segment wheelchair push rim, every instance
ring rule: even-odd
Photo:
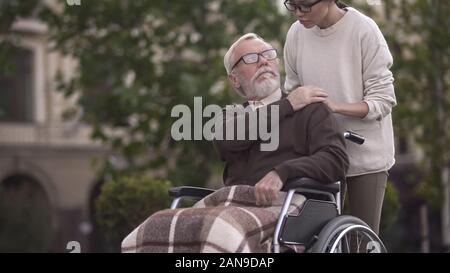
[[[333,240],[330,241],[329,247],[325,252],[332,253],[388,253],[384,245],[378,237],[372,230],[367,227],[360,225],[356,225],[350,224],[344,227],[342,231],[338,232]]]
[[[339,216],[331,221],[321,232],[319,235],[319,239],[313,247],[311,252],[322,253],[387,253],[387,249],[376,233],[371,230],[362,220],[351,216]]]

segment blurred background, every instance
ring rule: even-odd
[[[203,105],[216,104],[221,106],[240,100],[227,83],[223,57],[229,45],[244,32],[256,32],[282,51],[287,30],[296,19],[284,8],[282,0],[97,0],[0,0],[0,252],[69,252],[68,242],[78,241],[81,252],[119,252],[121,239],[152,213],[168,206],[167,188],[178,185],[192,185],[216,188],[221,187],[223,166],[210,141],[174,141],[169,134],[175,119],[170,116],[171,107],[183,103],[193,109],[194,96],[202,96]],[[450,73],[449,68],[450,44],[450,2],[442,0],[348,0],[343,2],[359,9],[378,23],[387,40],[394,59],[393,71],[398,105],[393,109],[396,143],[396,164],[391,170],[383,209],[381,237],[391,252],[450,252],[449,128]]]

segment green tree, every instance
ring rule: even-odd
[[[394,112],[394,116],[396,127],[396,134],[401,137],[412,138],[424,153],[423,159],[420,168],[424,176],[424,181],[419,185],[418,190],[427,200],[432,207],[441,207],[441,223],[442,247],[448,250],[450,246],[450,220],[449,171],[450,149],[449,134],[450,122],[448,113],[450,96],[449,86],[450,80],[450,67],[449,63],[450,49],[450,6],[446,1],[434,0],[419,0],[403,1],[386,1],[386,13],[389,24],[385,26],[385,32],[390,34],[388,41],[393,51],[395,61],[393,69],[396,80],[396,92],[398,104]]]
[[[168,191],[171,186],[170,181],[155,179],[151,177],[143,175],[133,175],[131,176],[120,176],[113,180],[103,184],[100,194],[95,203],[95,219],[99,225],[102,233],[108,240],[112,251],[120,251],[120,244],[123,239],[148,217],[157,211],[165,209],[169,207],[169,200]]]
[[[29,18],[37,15],[43,6],[39,3],[42,1],[36,0],[23,1],[13,0],[1,0],[0,3],[1,16],[0,19],[0,35],[10,31],[10,27],[15,21],[18,17]]]
[[[82,111],[83,120],[94,128],[93,139],[99,139],[121,153],[126,162],[128,172],[150,169],[156,169],[176,183],[202,185],[210,175],[214,165],[219,163],[211,142],[204,141],[174,141],[170,134],[171,126],[176,119],[171,117],[171,110],[175,105],[184,104],[193,109],[194,96],[201,96],[204,104],[217,104],[222,106],[231,102],[235,95],[226,83],[225,71],[222,64],[223,56],[227,48],[235,38],[245,32],[254,31],[269,40],[276,40],[281,45],[288,26],[288,18],[279,12],[277,2],[272,0],[224,1],[189,0],[179,1],[151,0],[135,0],[131,1],[83,1],[81,6],[66,6],[62,12],[47,11],[43,18],[50,25],[51,41],[55,42],[55,49],[73,57],[78,61],[78,70],[66,81],[67,74],[58,76],[60,89],[68,96],[79,94],[78,105]]]

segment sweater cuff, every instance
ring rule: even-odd
[[[285,184],[288,178],[289,177],[287,168],[283,167],[283,165],[279,165],[275,167],[274,166],[273,170],[276,171],[278,175],[283,183],[283,185]]]
[[[365,102],[368,106],[369,109],[367,115],[361,119],[365,121],[376,120],[380,121],[382,118],[380,114],[379,116],[377,112],[376,111],[376,107],[374,102],[373,101],[369,101],[365,100],[362,102]]]

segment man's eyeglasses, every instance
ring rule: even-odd
[[[323,0],[318,0],[314,2],[306,4],[299,4],[299,5],[292,3],[292,0],[286,0],[284,3],[285,6],[289,11],[294,12],[298,9],[302,12],[304,13],[308,13],[311,12],[311,8],[315,5],[322,1]]]
[[[267,60],[273,60],[277,58],[277,50],[275,49],[270,49],[257,53],[249,53],[244,55],[236,61],[236,63],[232,66],[231,70],[233,70],[237,65],[240,61],[242,61],[246,64],[251,64],[259,62],[259,56],[261,56],[265,58]]]

